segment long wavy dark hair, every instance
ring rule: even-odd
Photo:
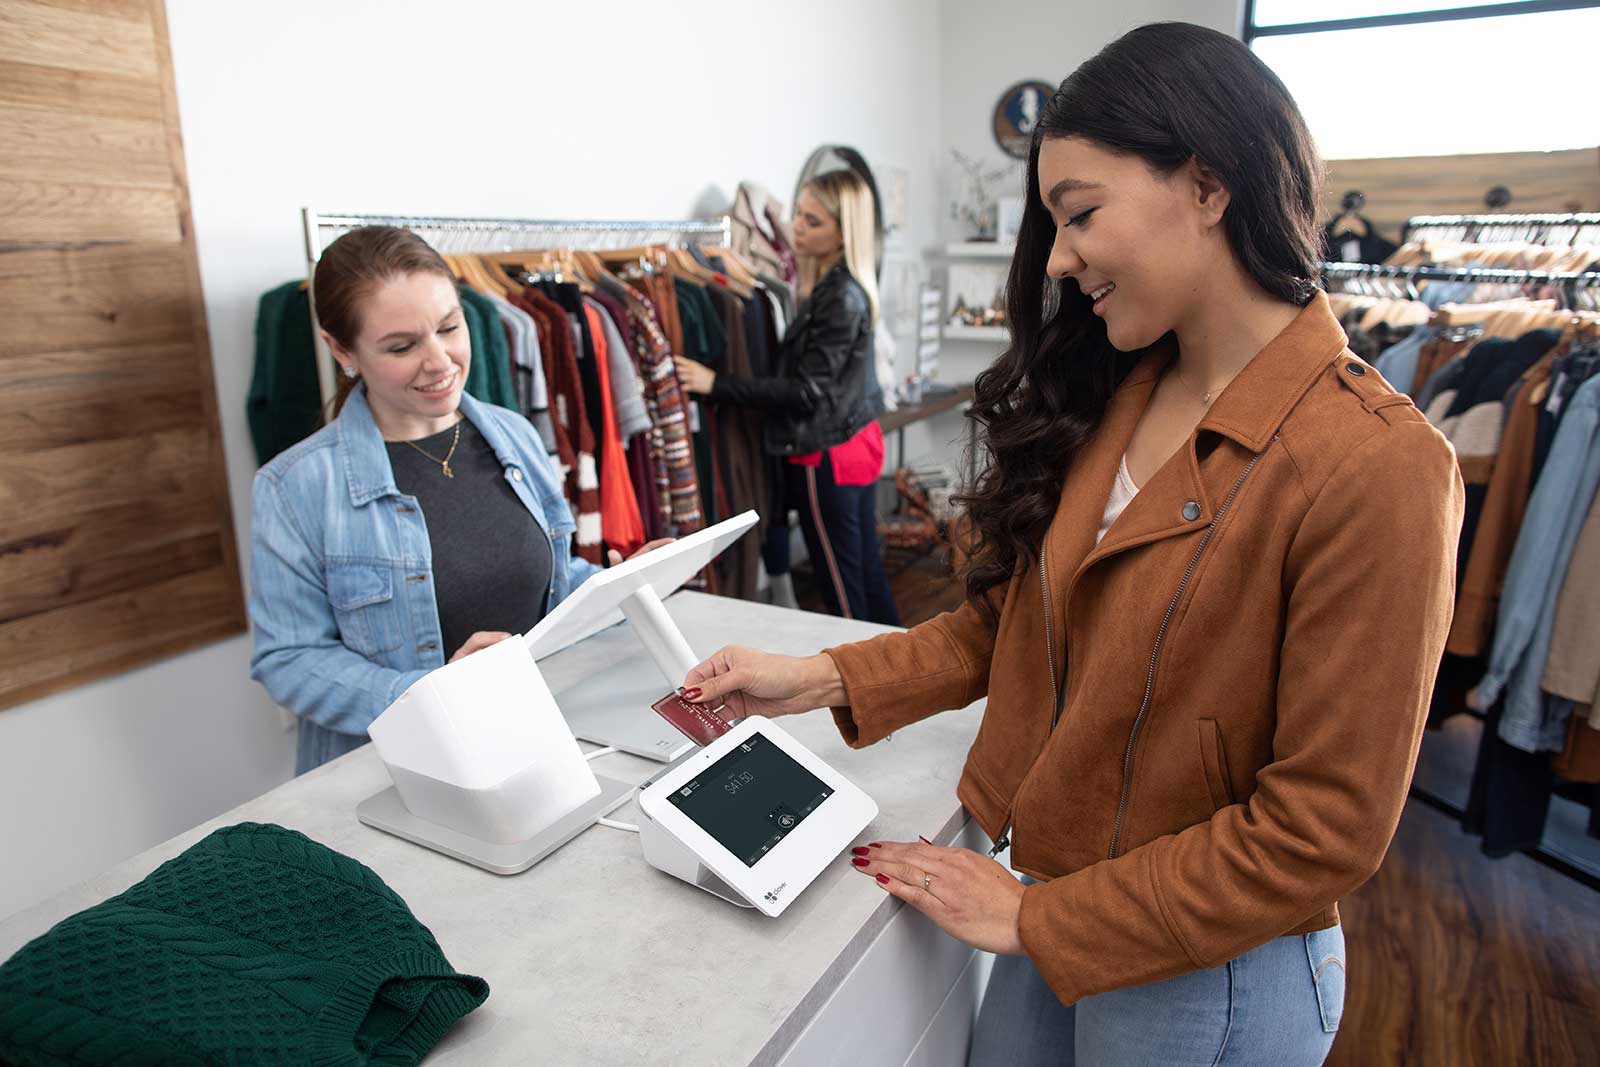
[[[1223,224],[1232,250],[1248,274],[1268,293],[1302,306],[1312,298],[1322,242],[1314,217],[1323,170],[1304,120],[1283,83],[1236,38],[1185,23],[1157,23],[1134,29],[1081,65],[1055,92],[1037,122],[1028,159],[1024,213],[1004,298],[1012,341],[1005,354],[977,377],[970,415],[977,423],[981,474],[957,502],[967,513],[961,543],[966,594],[982,611],[994,612],[987,591],[1010,580],[1020,565],[1034,565],[1072,460],[1097,430],[1116,388],[1144,352],[1118,352],[1076,282],[1057,282],[1045,273],[1056,227],[1041,198],[1037,166],[1042,140],[1080,135],[1110,150],[1138,154],[1157,172],[1168,176],[1193,158],[1208,167],[1231,193]]]

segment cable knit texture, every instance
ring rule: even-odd
[[[120,895],[70,917],[25,946],[0,968],[0,1063],[37,1067],[223,1064],[405,1065],[418,1063],[454,1023],[488,998],[487,982],[454,971],[430,932],[376,874],[362,864],[281,826],[245,823],[216,831]]]

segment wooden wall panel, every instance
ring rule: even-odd
[[[163,74],[158,59],[149,4],[138,10],[126,5],[122,15],[94,10],[96,5],[76,5],[36,2],[32,0],[9,0],[0,6],[0,59],[102,74],[122,75],[157,82]]]
[[[111,118],[99,115],[61,113],[48,108],[0,105],[0,142],[9,148],[0,158],[0,178],[158,187],[171,185],[162,124],[139,119]]]
[[[0,0],[0,322],[0,534],[0,708],[242,631],[244,611],[167,41],[163,0]]]
[[[65,349],[191,340],[191,321],[185,262],[194,252],[186,243],[150,245],[125,242],[34,249],[21,244],[0,257],[0,308],[8,308],[8,329],[0,332],[0,358]]]
[[[159,85],[151,81],[115,75],[106,75],[0,60],[0,98],[17,105],[68,110],[84,114],[159,122],[164,121],[164,110]]]
[[[171,652],[229,636],[241,627],[229,617],[237,608],[239,590],[236,576],[217,566],[172,579],[140,586],[134,590],[0,624],[0,692],[7,692],[13,705],[63,688],[62,678],[77,681],[135,667]],[[174,699],[203,699],[205,694],[174,694]],[[151,619],[165,619],[163,626],[151,626]]]
[[[1512,201],[1502,211],[1518,213],[1600,212],[1600,147],[1565,151],[1367,159],[1329,160],[1320,218],[1325,221],[1338,214],[1344,193],[1357,189],[1366,195],[1365,213],[1389,239],[1398,241],[1403,223],[1411,216],[1429,214],[1480,214],[1489,212],[1484,199],[1489,189],[1503,185],[1512,192]]]
[[[177,212],[177,199],[171,188],[134,188],[0,179],[0,243],[89,242],[107,240],[128,240],[175,243],[183,240]]]

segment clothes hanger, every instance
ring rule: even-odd
[[[1331,223],[1335,240],[1351,234],[1363,238],[1370,236],[1371,228],[1370,221],[1358,212],[1365,204],[1365,195],[1358,190],[1350,190],[1344,194],[1341,203],[1341,212]]]
[[[725,247],[710,246],[705,248],[706,253],[721,258],[727,268],[725,272],[728,276],[753,290],[760,283],[752,267],[733,249]]]

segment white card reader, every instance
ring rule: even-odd
[[[646,860],[655,867],[730,902],[776,917],[831,863],[849,847],[878,814],[876,802],[770,720],[752,716],[656,778],[639,792],[640,836]]]

